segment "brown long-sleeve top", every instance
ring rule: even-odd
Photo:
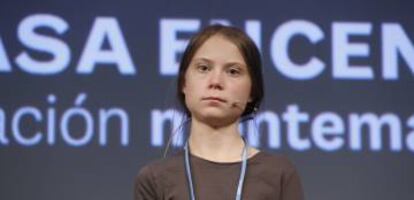
[[[261,151],[248,160],[248,165],[245,179],[243,187],[242,200],[304,200],[303,191],[299,175],[292,163],[284,155],[275,155]],[[189,189],[186,176],[183,150],[176,154],[176,155],[150,163],[142,168],[135,179],[134,192],[134,200],[189,200]],[[221,163],[209,161],[193,155],[191,155],[191,167],[196,198],[198,200],[231,200],[235,199],[236,192],[241,166],[241,162]]]

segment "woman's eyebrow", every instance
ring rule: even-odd
[[[226,63],[225,67],[226,66],[234,66],[243,67],[247,67],[247,65],[241,62],[233,61],[231,62]]]
[[[193,59],[195,61],[202,61],[210,63],[213,62],[207,58],[202,57],[198,57]]]
[[[224,65],[228,66],[226,65],[236,65],[241,66],[245,66],[247,65],[243,62],[235,61],[229,61],[231,62],[228,62]],[[214,62],[213,61],[207,58],[203,57],[196,57],[198,58],[194,58],[193,61],[202,61],[210,63]]]

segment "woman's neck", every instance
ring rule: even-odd
[[[191,153],[192,154],[207,160],[218,162],[231,162],[240,161],[243,148],[244,148],[244,143],[239,133],[238,128],[238,124],[237,122],[227,125],[229,126],[213,127],[208,125],[200,122],[196,120],[192,120],[190,134],[189,142]]]

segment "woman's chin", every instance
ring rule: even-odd
[[[217,127],[220,126],[226,126],[235,122],[238,118],[237,116],[233,116],[222,112],[204,112],[199,115],[198,120],[202,122],[211,126]]]

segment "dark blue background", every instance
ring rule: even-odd
[[[99,147],[96,134],[90,144],[76,148],[68,145],[58,136],[55,145],[48,145],[44,140],[38,145],[26,147],[11,140],[9,145],[0,146],[0,200],[47,200],[58,199],[62,200],[85,199],[105,200],[116,199],[131,199],[133,192],[133,179],[140,167],[149,161],[161,157],[162,148],[150,146],[151,110],[175,107],[174,92],[175,76],[162,76],[159,72],[159,20],[165,18],[200,19],[203,26],[212,18],[228,19],[235,25],[243,28],[245,20],[256,19],[262,23],[262,47],[266,87],[266,97],[262,110],[271,110],[281,115],[288,105],[297,104],[312,117],[323,111],[337,112],[345,121],[349,113],[364,113],[371,112],[379,115],[389,112],[397,114],[402,120],[403,138],[411,129],[405,125],[407,119],[414,114],[414,74],[401,58],[399,79],[395,81],[384,80],[381,76],[381,24],[389,22],[400,24],[410,39],[414,42],[414,3],[407,1],[359,1],[355,0],[341,1],[215,1],[152,1],[148,2],[132,1],[6,1],[0,2],[0,36],[13,69],[10,73],[0,72],[0,107],[5,110],[8,117],[21,106],[32,105],[44,111],[50,106],[46,100],[47,94],[55,94],[58,100],[55,107],[59,115],[72,106],[77,94],[84,92],[88,94],[84,106],[95,114],[99,108],[117,106],[127,110],[130,115],[130,142],[128,146],[120,145],[117,126],[110,126],[108,145]],[[336,152],[326,152],[314,147],[306,151],[296,151],[285,144],[283,139],[281,149],[269,149],[263,145],[262,150],[287,154],[295,164],[300,172],[307,199],[312,200],[390,200],[408,200],[414,197],[414,153],[403,146],[403,151],[393,152],[389,149],[388,137],[384,137],[383,148],[379,151],[371,151],[366,140],[361,151],[353,151],[346,147]],[[71,60],[67,69],[60,74],[45,76],[32,75],[23,71],[15,64],[14,58],[24,50],[47,60],[47,55],[28,49],[17,39],[17,26],[26,16],[45,12],[61,17],[70,25],[68,31],[62,35],[47,33],[64,41],[71,49]],[[77,74],[75,70],[95,18],[101,16],[113,17],[117,19],[138,74],[123,77],[112,65],[99,65],[92,74],[84,75]],[[301,81],[289,79],[278,72],[271,61],[269,44],[273,33],[282,23],[297,19],[306,20],[317,24],[323,31],[326,37],[316,45],[309,44],[305,38],[298,38],[292,44],[291,55],[293,59],[304,62],[310,56],[317,56],[326,63],[326,69],[315,79]],[[367,22],[373,24],[370,36],[354,39],[369,44],[370,56],[352,62],[372,66],[375,76],[374,80],[339,80],[332,77],[332,39],[331,29],[333,22]],[[45,126],[29,123],[21,129],[28,132]],[[309,125],[303,125],[304,138],[308,133]],[[10,137],[11,123],[7,123],[6,132]]]

